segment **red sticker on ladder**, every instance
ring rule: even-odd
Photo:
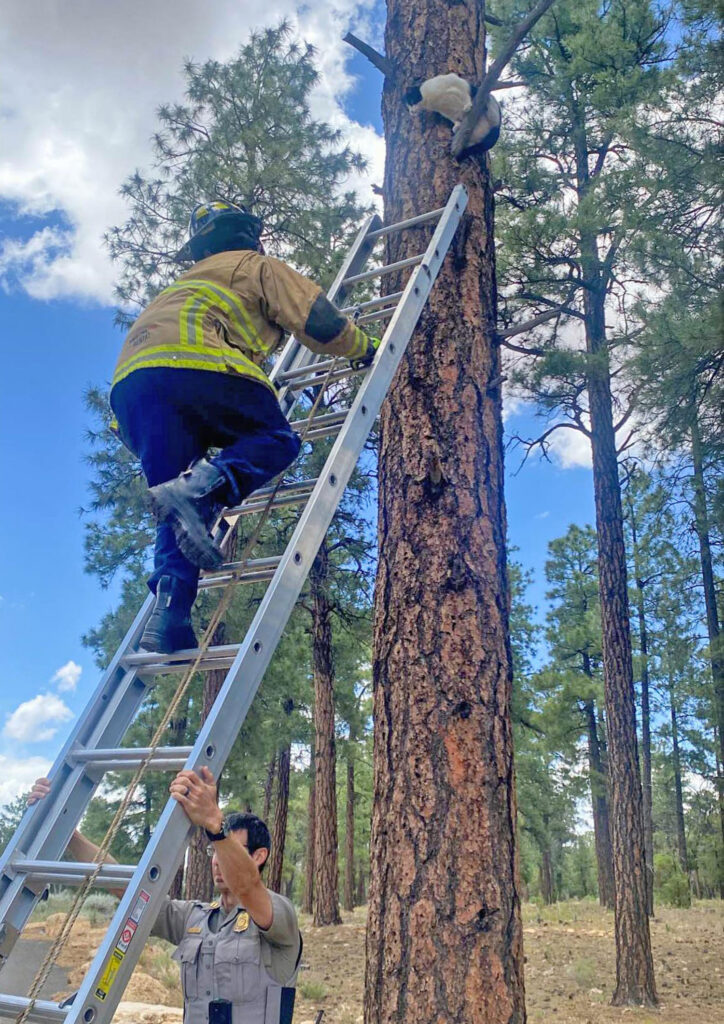
[[[136,930],[137,926],[136,922],[131,918],[129,917],[124,926],[123,931],[116,948],[125,954]]]

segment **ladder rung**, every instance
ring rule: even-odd
[[[318,387],[324,384],[325,388],[333,384],[359,374],[367,372],[368,366],[360,370],[354,370],[349,364],[340,366],[340,369],[329,374],[320,375],[315,374],[307,378],[298,379],[293,382],[292,386],[295,392],[302,391],[307,388],[312,387]]]
[[[138,768],[153,748],[105,748],[95,750],[89,748],[71,752],[68,756],[69,762],[82,763],[94,768],[101,768],[106,771],[118,771]],[[150,766],[157,770],[168,770],[174,768],[183,768],[193,747],[158,747],[151,753]]]
[[[367,323],[370,323],[387,318],[393,315],[397,307],[391,307],[388,309],[384,309],[364,315],[358,318],[356,322],[359,327]]]
[[[315,415],[311,422],[309,418],[294,421],[289,425],[297,432],[302,433],[305,429],[310,428],[314,430],[330,427],[337,427],[343,425],[346,418],[348,410],[319,415]]]
[[[143,674],[160,674],[186,671],[195,660],[198,655],[198,650],[192,649],[168,654],[142,651],[128,655],[124,660],[125,664],[136,667]],[[199,670],[211,670],[231,667],[241,645],[220,645],[208,649],[199,664]]]
[[[224,513],[224,518],[242,515],[265,508],[270,497],[274,495],[273,507],[286,504],[295,504],[306,499],[312,491],[317,482],[317,478],[310,478],[277,486],[272,485],[259,489],[251,494],[241,505],[226,509]]]
[[[286,383],[295,379],[307,376],[312,373],[323,373],[327,371],[337,363],[337,357],[323,360],[290,370],[280,374],[277,378],[277,383]]]
[[[349,286],[406,268],[421,263],[424,258],[425,253],[423,253],[377,268],[355,275],[349,277],[344,279],[343,284]]]
[[[69,1008],[61,1008],[57,1002],[51,1002],[46,1000],[36,999],[33,1007],[26,1019],[29,1024],[51,1024],[66,1021]],[[7,1015],[14,1021],[22,1011],[29,1005],[30,1001],[27,997],[23,997],[4,994],[0,994],[0,1015]]]
[[[262,582],[271,578],[281,560],[281,556],[272,556],[266,558],[250,559],[245,562],[232,562],[224,564],[216,571],[204,573],[199,582],[199,589],[205,589],[225,585],[231,581],[234,576],[237,583],[251,583]]]
[[[340,313],[347,315],[370,309],[374,309],[400,299],[405,292],[399,291],[357,304],[346,307],[340,309]]]
[[[80,885],[97,868],[97,864],[88,862],[44,861],[46,860],[16,860],[10,866],[17,872],[44,884],[53,883],[61,883],[71,885]],[[102,864],[96,883],[102,885],[124,886],[131,880],[136,869],[134,865]]]
[[[388,225],[385,225],[381,228],[368,233],[366,236],[367,240],[374,240],[390,233],[408,228],[440,218],[446,208],[440,208],[433,211],[405,220]]]

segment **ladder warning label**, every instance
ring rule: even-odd
[[[124,958],[125,954],[115,949],[107,965],[95,994],[99,1000],[105,1000],[115,980],[119,968]]]
[[[134,907],[128,919],[138,924],[151,898],[150,894],[142,889]]]
[[[118,971],[136,931],[138,924],[150,901],[150,894],[142,889],[132,911],[125,923],[119,940],[110,957],[95,993],[96,997],[100,1000],[105,1000],[116,978]]]
[[[129,917],[124,926],[123,931],[116,947],[116,949],[123,953],[126,952],[136,930],[137,925],[135,921]]]

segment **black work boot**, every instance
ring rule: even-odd
[[[150,493],[156,513],[160,520],[168,519],[171,523],[179,546],[186,558],[194,565],[207,570],[217,568],[224,560],[223,555],[212,539],[209,530],[215,512],[229,486],[226,476],[210,461],[202,458],[174,479],[150,488]]]
[[[168,653],[197,647],[197,642],[192,626],[190,614],[194,599],[193,591],[183,580],[173,576],[162,576],[157,585],[155,606],[143,632],[139,645],[143,649],[149,652]]]

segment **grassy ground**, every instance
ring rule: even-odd
[[[524,910],[527,1008],[530,1024],[711,1024],[724,1019],[724,903],[704,900],[689,910],[659,908],[652,925],[655,966],[661,1006],[658,1011],[609,1007],[615,980],[613,917],[592,902],[567,902],[544,908],[528,905]],[[323,1024],[360,1024],[364,963],[365,910],[345,914],[342,926],[315,930],[308,919],[301,919],[305,945],[294,1024],[313,1024],[320,1008],[324,1010]],[[180,998],[177,971],[166,944],[153,942],[144,953],[126,999],[178,1006]],[[103,935],[103,921],[81,921],[60,963],[73,970],[70,984],[76,984],[90,953]],[[53,916],[30,927],[38,937],[52,936],[59,918]]]

